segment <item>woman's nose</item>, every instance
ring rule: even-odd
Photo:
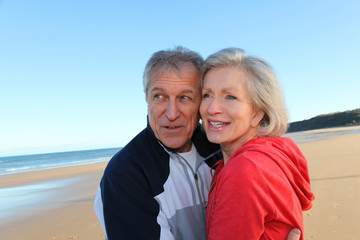
[[[208,109],[208,113],[212,115],[217,114],[222,112],[222,109],[221,104],[219,100],[215,98],[213,98],[210,103]]]

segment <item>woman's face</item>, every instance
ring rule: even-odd
[[[222,148],[226,147],[234,152],[245,143],[256,136],[256,128],[263,116],[263,111],[255,111],[250,94],[248,90],[248,77],[242,70],[232,67],[222,67],[211,70],[205,75],[202,92],[202,101],[200,107],[200,112],[205,130],[209,141],[220,144]]]

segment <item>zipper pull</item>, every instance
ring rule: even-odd
[[[194,175],[195,182],[198,186],[199,185],[198,176],[196,173]]]

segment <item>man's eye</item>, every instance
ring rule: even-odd
[[[159,94],[155,94],[154,97],[154,99],[162,99],[163,97],[163,95]]]
[[[187,96],[182,96],[181,99],[186,100],[191,98]]]

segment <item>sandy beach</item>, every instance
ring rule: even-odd
[[[0,175],[0,189],[12,189],[21,186],[25,186],[24,191],[28,188],[39,188],[34,199],[30,199],[21,197],[15,201],[25,201],[25,204],[19,206],[5,219],[1,219],[0,226],[0,238],[5,240],[59,240],[78,239],[91,240],[104,239],[104,234],[93,210],[93,201],[98,185],[107,162],[93,164],[53,169],[6,175]]]
[[[305,235],[305,240],[338,240],[342,239],[351,240],[360,240],[360,223],[359,219],[360,213],[360,133],[356,133],[322,139],[318,141],[298,143],[298,145],[308,160],[312,190],[316,197],[312,209],[304,213]],[[332,129],[317,130],[312,132],[341,131],[345,128],[336,128]],[[356,130],[360,128],[359,126],[351,127],[344,129],[352,129]]]
[[[43,240],[62,240],[73,239],[96,240],[104,239],[104,235],[93,210],[93,201],[98,185],[107,162],[101,163],[5,175],[0,175],[0,190],[7,200],[14,199],[14,204],[10,211],[5,207],[7,215],[1,219],[0,226],[1,239],[12,240]],[[305,234],[305,240],[317,240],[360,239],[360,222],[357,218],[360,214],[360,126],[355,127],[337,128],[310,131],[308,135],[292,136],[298,140],[298,145],[308,159],[312,188],[316,197],[312,210],[304,212]],[[22,192],[28,191],[36,194],[21,196],[14,195],[15,191]],[[345,134],[353,130],[352,134]],[[315,137],[308,140],[309,136]]]

